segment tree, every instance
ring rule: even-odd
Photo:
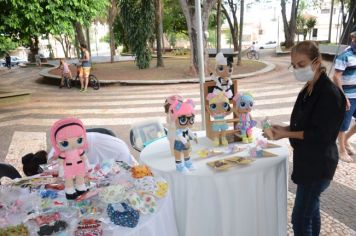
[[[108,9],[108,17],[109,33],[110,51],[110,60],[112,64],[114,62],[115,48],[115,44],[114,29],[114,25],[115,19],[117,15],[118,11],[117,4],[117,0],[111,0],[111,3],[109,8]]]
[[[234,51],[238,51],[239,47],[238,38],[238,29],[237,10],[237,1],[231,0],[227,0],[226,3],[226,4],[229,8],[229,10],[231,13],[233,19],[232,21],[229,13],[226,8],[225,4],[222,5],[223,13],[225,16],[228,22],[231,34]]]
[[[49,1],[27,0],[7,0],[0,2],[0,31],[3,35],[8,36],[15,40],[19,41],[20,45],[30,46],[31,53],[29,57],[30,61],[34,61],[34,55],[38,53],[38,47],[39,37],[50,34],[55,35],[61,35],[63,34],[68,36],[72,33],[74,28],[79,28],[81,24],[88,26],[95,17],[103,13],[103,9],[106,9],[107,0],[98,0],[94,1],[90,0],[65,0]]]
[[[315,26],[316,26],[317,22],[317,21],[316,17],[309,17],[306,21],[306,25],[307,31],[309,34],[309,40],[311,39],[312,31]]]
[[[162,44],[161,46],[162,34],[163,30],[162,29],[162,11],[161,0],[154,0],[155,10],[155,32],[156,40],[157,48],[156,46],[157,56],[157,67],[164,67],[162,52]]]
[[[195,5],[195,1],[189,0],[179,0],[181,7],[187,23],[188,32],[189,36],[190,44],[191,55],[190,64],[190,70],[192,74],[196,75],[199,70],[198,59],[198,54],[197,47],[198,49],[197,34],[196,16]],[[202,18],[203,32],[206,32],[208,28],[209,15],[210,15],[212,7],[216,4],[216,0],[205,0],[202,6]],[[207,50],[204,50],[204,55],[205,73],[209,75],[209,67]],[[206,48],[206,39],[203,35],[203,48]]]
[[[0,57],[3,57],[5,53],[7,53],[12,50],[16,49],[18,45],[18,43],[11,40],[11,38],[0,35]]]
[[[149,39],[153,36],[154,24],[154,14],[155,14],[153,2],[150,0],[121,0],[120,5],[121,10],[120,15],[122,19],[122,24],[127,36],[128,42],[132,51],[136,57],[136,64],[140,69],[144,69],[149,67],[152,56],[148,44]]]
[[[342,18],[343,32],[340,39],[340,43],[343,44],[349,44],[350,40],[350,33],[352,29],[352,28],[356,23],[356,0],[340,0],[341,6]],[[348,8],[348,12],[346,14],[345,12]]]
[[[239,0],[241,1],[240,8],[240,24],[239,41],[239,51],[237,64],[239,65],[241,62],[242,43],[243,26],[244,10],[244,0]]]
[[[285,40],[285,47],[288,48],[292,47],[294,45],[294,41],[296,30],[296,22],[297,14],[298,10],[299,0],[292,0],[291,13],[289,21],[289,23],[286,16],[286,0],[281,0],[281,10],[284,28]]]

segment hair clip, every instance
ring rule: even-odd
[[[41,215],[36,217],[35,220],[38,225],[38,226],[42,226],[43,225],[52,223],[52,222],[60,220],[60,218],[61,218],[59,213],[57,212],[55,212],[55,213],[47,215]]]
[[[125,203],[120,203],[124,210],[123,212],[117,211],[119,210],[114,210],[113,205],[109,204],[107,208],[107,213],[110,219],[114,224],[126,227],[134,228],[138,224],[139,218],[139,211],[136,210],[129,206]]]
[[[26,236],[30,235],[28,230],[26,226],[24,224],[20,224],[20,225],[5,227],[7,228],[0,228],[0,235],[17,235]]]
[[[64,221],[59,220],[59,221],[54,222],[54,224],[52,225],[45,225],[41,226],[39,231],[37,232],[40,236],[45,235],[50,235],[54,233],[62,231],[67,228],[68,224]]]
[[[40,193],[41,198],[48,198],[53,199],[57,198],[58,194],[56,191],[50,190],[41,190]]]
[[[176,110],[179,110],[182,105],[182,102],[180,101],[178,101],[178,103],[175,107]]]

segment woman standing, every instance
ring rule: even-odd
[[[320,217],[319,198],[321,194],[329,185],[334,175],[339,158],[336,143],[337,136],[344,117],[346,101],[345,97],[339,88],[334,85],[325,72],[325,68],[321,63],[321,55],[317,45],[311,41],[305,41],[297,44],[292,50],[291,55],[291,70],[294,74],[296,80],[306,83],[304,87],[299,94],[294,106],[290,121],[290,126],[284,127],[276,125],[272,126],[272,130],[274,139],[289,138],[293,151],[293,165],[292,180],[297,186],[296,196],[292,216],[292,223],[295,236],[301,235],[306,236],[319,235],[320,231]]]

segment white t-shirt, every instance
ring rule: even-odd
[[[88,150],[86,151],[86,155],[91,165],[95,165],[109,159],[113,159],[116,161],[123,161],[132,166],[137,164],[137,162],[131,154],[128,147],[125,142],[118,138],[108,135],[95,132],[88,132],[87,135],[88,146]],[[54,153],[53,147],[48,155],[48,158],[51,159]]]

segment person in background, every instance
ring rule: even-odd
[[[347,162],[352,162],[353,160],[351,156],[356,153],[348,141],[351,136],[356,133],[356,124],[347,132],[346,132],[349,128],[351,121],[352,117],[356,118],[356,24],[352,30],[351,35],[350,33],[351,41],[350,46],[342,53],[336,58],[335,65],[335,72],[333,78],[335,83],[344,93],[347,98],[346,111],[345,118],[341,127],[338,138],[339,146],[339,155],[341,160]]]
[[[7,53],[6,52],[5,61],[5,66],[9,69],[11,69],[11,58],[9,54]]]
[[[62,70],[60,86],[58,87],[62,88],[64,85],[64,78],[66,77],[70,79],[72,79],[72,74],[69,68],[68,64],[65,59],[61,58],[60,61],[60,63],[58,67],[56,68]]]
[[[301,82],[305,82],[305,85],[299,94],[293,108],[290,121],[290,126],[286,126],[272,125],[271,129],[275,140],[285,138],[289,138],[293,151],[293,170],[291,178],[293,182],[297,185],[296,197],[292,214],[292,223],[295,236],[315,236],[319,235],[321,226],[320,217],[320,195],[329,185],[335,173],[339,158],[336,142],[339,130],[345,115],[346,98],[340,89],[328,78],[325,67],[322,65],[322,61],[318,46],[313,41],[304,41],[297,44],[291,51],[291,64],[290,69],[293,71],[295,79]]]
[[[80,92],[87,92],[87,89],[89,81],[89,76],[91,67],[91,63],[89,51],[87,49],[87,45],[83,44],[81,44],[80,47],[81,53],[81,57],[80,61],[82,64],[79,75],[81,86]]]
[[[37,66],[41,67],[41,61],[40,54],[39,53],[35,55],[35,61]]]

